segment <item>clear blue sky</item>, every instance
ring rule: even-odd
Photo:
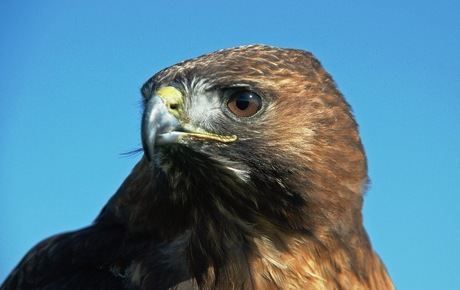
[[[47,236],[89,225],[141,156],[121,157],[121,153],[140,147],[140,86],[155,72],[176,62],[222,48],[254,43],[304,49],[313,52],[332,75],[354,109],[368,156],[372,185],[365,199],[364,216],[365,224],[375,248],[382,258],[399,289],[460,289],[459,269],[460,251],[460,1],[282,1],[159,1],[59,1],[10,1],[0,1],[0,282],[32,246]]]

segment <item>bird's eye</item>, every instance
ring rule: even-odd
[[[247,90],[235,91],[228,99],[227,105],[230,111],[234,114],[239,117],[248,117],[252,116],[257,113],[260,109],[262,105],[262,101],[260,96],[259,96],[253,92]]]

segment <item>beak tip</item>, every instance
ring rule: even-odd
[[[162,134],[173,131],[180,127],[180,123],[167,109],[162,99],[158,96],[154,96],[147,103],[143,114],[141,126],[141,136],[144,153],[148,161],[150,162],[154,161],[155,145],[162,143],[157,140]]]
[[[154,154],[153,144],[147,144],[148,143],[143,140],[143,146],[144,154],[146,158],[149,162],[152,162]]]

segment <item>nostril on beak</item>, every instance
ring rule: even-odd
[[[175,111],[177,111],[179,107],[179,105],[177,104],[169,104],[169,109]]]

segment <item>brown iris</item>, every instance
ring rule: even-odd
[[[240,90],[242,91],[237,91],[230,96],[227,105],[230,111],[239,117],[248,117],[252,116],[257,113],[260,109],[262,105],[262,101],[260,97],[253,92],[246,90]]]

